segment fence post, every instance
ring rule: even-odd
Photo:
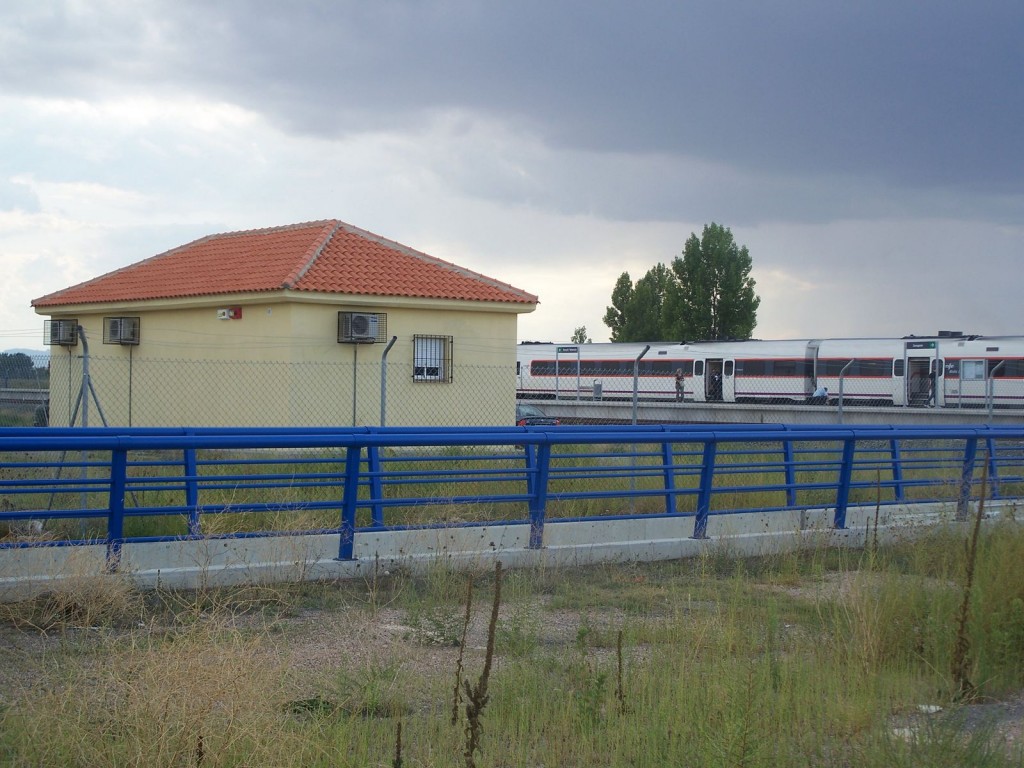
[[[106,553],[106,563],[105,568],[108,573],[115,573],[119,567],[122,546],[124,539],[124,522],[127,464],[127,450],[118,448],[111,451],[110,483],[109,490]]]
[[[361,448],[356,445],[348,445],[346,451],[345,482],[343,492],[343,505],[340,526],[340,535],[338,560],[354,560],[354,535],[357,507]]]
[[[833,527],[837,529],[846,529],[846,518],[852,479],[855,448],[855,438],[847,438],[844,440],[838,480],[835,513]]]
[[[977,449],[977,436],[966,440],[955,519],[960,521],[968,519],[968,508],[971,496],[972,482],[975,468]]]
[[[382,353],[381,362],[381,390],[380,421],[380,426],[384,428],[386,421],[386,411],[387,391],[386,387],[387,373],[387,355],[397,340],[398,336],[393,336]]]
[[[707,539],[707,525],[710,509],[717,449],[717,444],[712,440],[708,440],[704,446],[702,467],[701,472],[696,514],[692,539]]]
[[[549,443],[545,442],[537,445],[535,455],[536,471],[529,503],[530,526],[529,549],[540,549],[543,545],[543,533],[546,509],[551,447]],[[528,456],[533,452],[528,452]]]

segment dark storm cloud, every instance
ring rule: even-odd
[[[1018,2],[936,3],[866,1],[850,3],[792,0],[788,2],[500,2],[216,2],[177,0],[137,5],[128,17],[119,3],[94,10],[6,10],[0,68],[7,88],[29,91],[105,91],[108,80],[161,89],[192,89],[262,112],[290,131],[328,136],[391,127],[407,129],[441,110],[465,110],[506,121],[561,149],[685,156],[767,172],[806,176],[847,175],[907,187],[965,185],[976,193],[1019,195],[1024,174],[1024,150],[1017,137],[1022,116],[1024,5]]]

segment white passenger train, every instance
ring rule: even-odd
[[[683,397],[686,401],[740,403],[814,403],[813,394],[820,386],[828,388],[827,402],[887,406],[994,407],[1024,407],[1024,336],[987,337],[942,331],[933,337],[821,339],[680,343],[654,342],[637,362],[646,344],[622,343],[558,344],[524,342],[517,349],[517,396],[524,399],[576,398],[631,399],[634,391],[634,367],[638,372],[636,387],[640,399],[675,400],[677,371],[683,376]]]

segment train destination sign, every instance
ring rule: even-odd
[[[906,350],[919,349],[936,349],[936,341],[917,341],[915,342],[906,342]]]

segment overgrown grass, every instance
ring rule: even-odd
[[[404,766],[466,765],[465,721],[452,725],[452,680],[458,663],[470,681],[484,665],[489,623],[495,651],[471,755],[478,766],[777,766],[838,765],[1020,766],[1024,755],[1002,742],[994,722],[964,730],[968,708],[957,703],[949,671],[965,561],[964,530],[942,526],[914,540],[865,552],[820,549],[744,560],[714,553],[688,561],[512,571],[503,576],[499,614],[489,622],[494,573],[473,573],[477,595],[466,623],[467,576],[440,560],[424,575],[381,571],[356,582],[140,595],[116,575],[66,585],[44,598],[3,606],[0,653],[5,684],[0,697],[0,764],[16,766],[384,766],[398,753]],[[971,676],[983,701],[1024,689],[1024,534],[1015,522],[1004,521],[986,529],[979,540],[970,619]],[[292,655],[313,637],[322,663],[294,665]],[[919,715],[921,704],[943,707],[936,715]]]

